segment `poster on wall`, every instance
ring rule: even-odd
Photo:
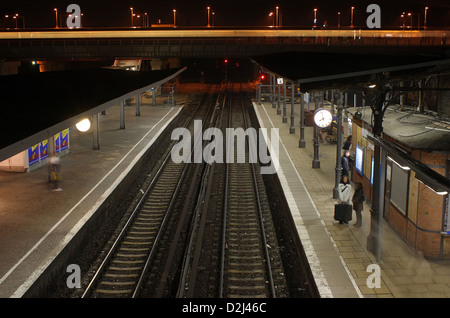
[[[29,162],[28,162],[30,166],[38,162],[39,162],[39,144],[33,146],[28,149],[28,158]]]
[[[48,140],[45,140],[40,143],[40,159],[42,160],[48,157],[49,151],[49,147]]]
[[[66,149],[68,149],[69,145],[69,129],[64,129],[60,134],[60,151],[62,151]]]
[[[60,152],[60,143],[61,137],[59,132],[58,134],[54,135],[55,148],[55,152],[58,153]]]
[[[362,175],[363,175],[364,151],[364,150],[360,145],[356,145],[355,160],[355,169]]]

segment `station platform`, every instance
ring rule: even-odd
[[[165,97],[158,97],[154,107],[151,99],[141,98],[140,116],[136,116],[134,104],[126,108],[126,122],[125,129],[120,129],[120,105],[109,108],[104,115],[99,115],[100,138],[100,150],[93,150],[93,133],[81,133],[74,127],[70,127],[70,154],[61,157],[62,191],[52,191],[53,185],[48,182],[48,170],[47,165],[31,172],[15,173],[0,171],[0,298],[21,298],[36,279],[55,258],[120,182],[142,154],[149,148],[165,128],[179,113],[189,97],[184,94],[177,94],[175,107],[171,105]],[[67,279],[67,274],[62,273],[61,279]]]
[[[105,115],[100,115],[100,150],[92,150],[92,135],[71,129],[70,142],[70,154],[61,158],[63,181],[61,185],[63,191],[53,192],[48,181],[48,170],[44,168],[28,173],[16,173],[0,172],[0,298],[22,298],[27,290],[70,240],[124,176],[142,152],[150,146],[171,120],[175,118],[189,98],[189,93],[178,93],[175,107],[158,100],[156,107],[143,101],[139,118],[134,115],[134,107],[127,107],[126,126],[124,130],[119,129],[119,105],[108,110]],[[380,288],[369,288],[366,281],[370,274],[366,270],[369,265],[376,263],[375,258],[366,248],[366,242],[370,229],[370,207],[366,202],[363,212],[363,226],[359,228],[339,224],[333,219],[334,201],[333,197],[336,145],[320,144],[320,169],[312,169],[311,164],[313,158],[312,127],[305,127],[306,148],[298,148],[299,134],[298,113],[295,114],[296,126],[295,134],[289,134],[289,123],[282,123],[282,119],[269,102],[254,106],[262,128],[278,127],[280,136],[280,163],[279,176],[292,210],[302,242],[322,297],[345,298],[401,298],[450,297],[450,263],[445,261],[430,261],[414,253],[387,224],[383,223],[383,234]],[[67,274],[62,273],[62,279],[66,279]]]
[[[436,261],[426,259],[411,249],[383,219],[381,261],[377,263],[376,256],[367,250],[367,238],[370,232],[370,205],[365,200],[362,215],[363,221],[361,227],[353,227],[357,217],[353,214],[353,220],[346,224],[340,224],[334,218],[334,204],[338,202],[333,197],[333,189],[335,185],[336,145],[320,142],[319,151],[320,168],[312,168],[312,162],[314,158],[313,127],[305,127],[305,148],[299,148],[300,131],[299,126],[299,116],[300,106],[296,103],[294,112],[295,120],[295,133],[290,133],[291,104],[287,105],[287,123],[282,123],[282,115],[277,115],[277,108],[272,108],[272,103],[267,101],[259,104],[252,103],[261,126],[267,128],[279,128],[280,141],[279,156],[280,165],[278,174],[297,227],[298,232],[307,256],[320,293],[322,297],[353,298],[450,298],[450,261]],[[381,268],[379,286],[373,287],[374,277],[370,277],[370,284],[366,283],[369,276],[374,273],[373,269],[366,270],[370,264],[377,264]],[[348,129],[344,124],[344,136]],[[313,102],[310,109],[316,109]]]

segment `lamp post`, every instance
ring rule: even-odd
[[[337,112],[338,116],[337,123],[337,143],[336,156],[335,179],[335,186],[333,190],[333,199],[339,199],[339,187],[342,170],[341,160],[342,154],[341,147],[342,149],[342,114],[344,107],[344,94],[337,90],[334,94],[333,99],[336,100]]]
[[[275,13],[271,12],[269,13],[269,17],[272,17],[272,27],[275,26],[274,14]]]
[[[212,23],[211,24],[213,28],[215,25],[215,12],[210,13],[212,14]]]
[[[176,9],[173,9],[173,18],[174,16],[173,21],[174,27],[176,27]]]
[[[279,25],[279,8],[277,5],[276,10],[276,22],[275,24],[277,28]]]
[[[402,29],[405,30],[405,13],[403,12],[402,16],[401,14],[402,22]]]
[[[339,10],[338,15],[338,28],[340,28],[341,13]]]
[[[424,16],[424,29],[428,28],[427,27],[427,15],[428,7],[425,7]]]
[[[314,11],[314,26],[312,27],[316,28],[317,20],[317,8],[315,8]]]
[[[55,29],[56,28],[58,28],[58,12],[57,8],[54,8],[56,23]]]
[[[207,27],[210,27],[210,9],[211,9],[209,5],[207,8]]]
[[[356,7],[352,6],[351,9],[351,28],[355,27],[354,26],[353,23],[354,9]]]
[[[133,7],[130,7],[131,15],[131,27],[135,26],[134,25],[133,17],[134,15],[134,11]]]

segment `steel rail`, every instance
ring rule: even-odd
[[[181,187],[185,181],[185,176],[187,172],[189,165],[185,163],[183,171],[179,179],[166,213],[158,231],[158,233],[153,244],[142,271],[131,298],[137,298],[142,286],[146,279],[146,275],[158,247],[161,241],[161,238],[165,230],[170,214],[167,212],[171,211],[173,206],[178,198],[177,196]],[[197,138],[192,146],[190,156],[192,156],[196,148],[196,144],[200,143],[202,138],[202,134],[197,136]],[[205,119],[209,117],[212,107],[209,107],[205,116]]]
[[[171,159],[171,152],[169,151],[151,181],[149,185],[146,189],[133,210],[126,223],[123,227],[116,239],[96,271],[82,295],[81,298],[86,298],[91,293],[93,288],[100,278],[101,275],[104,271],[111,260],[116,251],[139,212],[142,206],[145,202],[150,192],[154,187],[159,178],[166,166],[168,161]],[[198,112],[200,105],[199,103],[196,108],[194,112],[185,125],[187,126],[191,123],[193,118]]]
[[[192,222],[192,227],[189,236],[189,241],[183,261],[181,272],[181,277],[178,285],[178,289],[176,295],[177,298],[183,298],[186,294],[186,287],[188,276],[192,273],[191,269],[193,268],[191,262],[195,248],[195,236],[202,237],[202,233],[204,228],[205,216],[205,211],[203,211],[206,205],[204,199],[210,187],[208,181],[210,181],[213,174],[210,172],[215,170],[213,165],[207,165],[202,176],[201,186]],[[222,111],[217,117],[212,116],[209,127],[213,126],[217,127],[218,123],[222,121]],[[221,108],[223,110],[226,99],[226,86]],[[220,94],[216,102],[215,113],[218,109],[217,105],[220,105]],[[191,278],[191,281],[196,279]]]
[[[276,299],[276,295],[271,265],[270,254],[268,249],[268,245],[266,237],[266,233],[264,227],[264,219],[260,199],[260,194],[259,192],[254,164],[249,163],[251,167],[256,200],[258,208],[258,214],[260,223],[261,231],[261,237],[263,242],[263,246],[267,270],[267,274],[270,288],[271,296]],[[241,106],[245,124],[245,129],[248,129],[249,125],[248,126],[248,121],[245,110],[243,98],[241,98]]]

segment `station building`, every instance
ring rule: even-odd
[[[388,223],[409,246],[419,253],[430,259],[450,259],[450,240],[449,193],[435,189],[422,177],[416,171],[416,165],[412,164],[406,165],[395,160],[387,149],[381,148],[381,152],[386,152],[386,168],[383,180],[379,180],[384,186],[384,206],[379,207],[380,212]],[[400,105],[390,105],[386,111],[383,122],[383,138],[387,144],[428,167],[443,177],[450,178],[450,126],[447,121],[435,114],[418,113],[416,108],[405,108]],[[374,145],[370,138],[372,131],[371,119],[372,111],[369,107],[361,107],[356,110],[352,109],[347,110],[351,115],[351,130],[353,138],[351,152],[354,159],[351,178],[353,182],[363,182],[366,198],[372,202],[373,173]]]

